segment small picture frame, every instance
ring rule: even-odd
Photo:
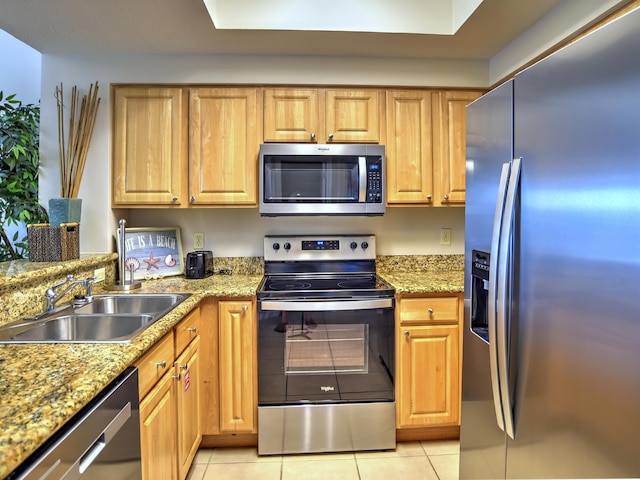
[[[120,252],[121,246],[119,241],[117,246],[120,259],[124,254],[126,279],[130,279],[133,270],[133,280],[156,279],[176,275],[180,275],[184,273],[183,254],[181,240],[180,227],[142,227],[138,228],[125,228],[125,253]],[[120,229],[118,229],[118,238],[120,238]]]

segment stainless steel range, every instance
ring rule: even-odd
[[[264,242],[265,276],[258,290],[258,432],[258,454],[268,454],[377,450],[395,448],[394,347],[394,288],[376,275],[375,235],[332,236],[318,235],[314,236],[266,236]]]

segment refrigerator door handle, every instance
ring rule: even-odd
[[[508,163],[504,163],[502,168],[497,197],[491,241],[491,261],[493,265],[489,272],[488,305],[488,323],[490,366],[492,392],[497,424],[501,430],[505,431],[504,417],[498,368],[497,310],[496,312],[497,303],[498,267],[498,262],[493,260],[499,258],[501,234],[504,216],[504,211],[511,165]]]
[[[501,227],[497,264],[496,321],[496,330],[498,362],[498,374],[504,423],[504,430],[510,438],[515,439],[515,430],[511,395],[509,365],[509,333],[510,311],[510,287],[512,283],[510,266],[512,261],[516,202],[521,168],[521,159],[517,158],[512,161],[506,195],[503,219]]]

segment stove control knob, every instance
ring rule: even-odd
[[[367,249],[369,245],[368,242],[365,241],[361,243],[361,246],[363,250],[366,250]]]
[[[276,242],[275,244],[274,242],[272,246],[275,251],[278,251],[280,248],[280,244]]]
[[[357,243],[354,241],[350,243],[350,247],[353,251],[354,250],[357,248]]]
[[[284,245],[284,249],[287,251],[289,251],[291,247],[291,244],[289,242],[285,242]]]

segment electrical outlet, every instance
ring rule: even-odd
[[[450,245],[451,243],[451,229],[449,228],[441,228],[440,235],[440,244],[443,245]]]
[[[97,269],[94,270],[94,274],[95,278],[94,283],[105,281],[105,267]]]
[[[193,238],[193,245],[194,249],[204,249],[204,233],[202,232],[195,232]]]

